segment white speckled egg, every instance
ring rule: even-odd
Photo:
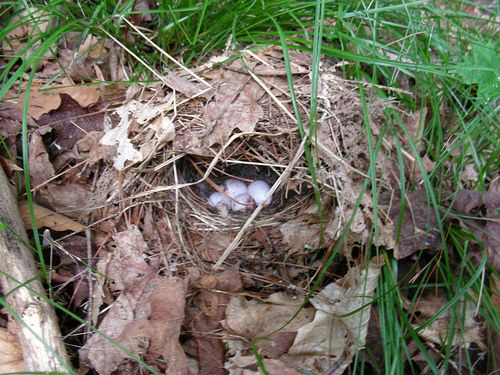
[[[209,196],[208,200],[208,204],[213,207],[219,210],[219,211],[223,211],[227,212],[230,208],[231,207],[231,203],[228,198],[219,192],[214,192]]]
[[[256,203],[258,205],[262,202],[263,202],[266,195],[269,191],[270,190],[270,186],[264,181],[260,180],[256,180],[249,184],[248,189],[248,193],[253,199]],[[264,205],[269,205],[272,201],[272,197],[269,197],[266,201]]]
[[[221,186],[225,193],[230,197],[234,199],[235,198],[240,195],[245,194],[248,192],[247,187],[245,183],[239,180],[235,179],[227,179],[227,180],[223,182]]]
[[[231,210],[235,212],[241,212],[248,211],[252,210],[255,206],[255,202],[249,194],[245,193],[246,194],[241,194],[235,197],[235,201],[231,201]]]

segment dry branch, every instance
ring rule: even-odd
[[[46,302],[44,289],[39,277],[32,254],[25,244],[29,242],[22,222],[17,204],[11,191],[11,187],[3,170],[0,167],[0,222],[7,226],[0,233],[0,280],[3,294],[6,298],[8,304],[18,319],[19,330],[18,335],[22,348],[25,363],[29,371],[68,371],[69,366],[65,349],[55,315],[51,305]]]

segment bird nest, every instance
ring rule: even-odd
[[[368,243],[370,225],[374,220],[371,196],[362,189],[370,164],[369,146],[376,143],[384,122],[382,101],[371,94],[370,87],[343,80],[336,72],[336,66],[323,61],[320,71],[317,121],[314,130],[309,129],[311,94],[311,61],[307,54],[295,51],[289,51],[291,71],[293,78],[293,94],[288,84],[283,51],[274,47],[235,55],[222,65],[211,64],[186,72],[170,73],[163,82],[173,89],[164,91],[164,87],[150,88],[154,94],[141,93],[142,102],[161,110],[151,111],[156,118],[148,128],[152,130],[134,138],[132,143],[141,144],[143,159],[135,169],[141,176],[133,192],[133,199],[148,200],[154,194],[159,194],[152,205],[156,219],[165,221],[172,244],[183,254],[199,264],[243,263],[265,258],[270,262],[304,257],[308,248],[320,249],[338,239],[346,227],[350,227],[345,246]],[[249,182],[263,179],[272,189],[271,205],[260,204],[244,212],[222,211],[208,204],[208,198],[229,178]],[[386,161],[393,145],[385,139],[376,158],[375,173],[382,187],[390,180]],[[360,89],[366,97],[367,118],[363,114]],[[135,103],[136,117],[144,110]],[[312,163],[305,161],[309,149]],[[384,221],[382,217],[380,228],[384,234]],[[319,204],[323,215],[317,215]],[[297,111],[302,121],[297,123]],[[298,107],[294,108],[293,95]],[[318,184],[313,183],[313,174]],[[385,242],[382,234],[379,241]]]

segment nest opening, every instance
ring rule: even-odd
[[[179,163],[180,175],[183,183],[194,184],[183,189],[186,195],[186,199],[191,199],[196,205],[200,205],[212,212],[218,213],[217,209],[213,208],[208,204],[208,200],[211,194],[217,191],[216,186],[219,187],[228,179],[234,179],[239,180],[247,184],[257,180],[264,181],[271,187],[278,180],[280,171],[273,167],[258,162],[233,160],[229,161],[219,161],[210,172],[206,179],[203,178],[213,159],[191,155],[187,155]],[[264,207],[260,213],[264,216],[277,214],[300,201],[310,193],[308,188],[299,192],[281,187],[272,195],[272,201],[270,205]],[[249,215],[236,212],[231,212],[231,216]]]

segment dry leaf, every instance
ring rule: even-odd
[[[32,186],[35,187],[42,185],[51,179],[56,174],[50,160],[41,136],[39,132],[35,130],[31,135],[29,146],[29,170]]]
[[[450,320],[450,315],[456,313],[460,315],[459,324],[455,319],[455,332],[451,345],[468,348],[473,342],[483,351],[487,350],[484,344],[484,339],[480,323],[474,319],[476,307],[466,296],[465,300],[459,301],[456,307],[448,309],[435,320],[417,333],[424,339],[440,346],[449,344],[448,340],[450,336],[449,330]],[[437,291],[427,292],[419,298],[413,309],[419,323],[423,323],[428,319],[433,318],[439,310],[448,300],[444,290],[438,289]],[[415,329],[419,328],[419,324],[413,324]]]
[[[114,302],[99,326],[100,335],[94,334],[79,351],[80,360],[85,364],[96,370],[99,374],[108,375],[115,371],[119,365],[129,357],[122,349],[118,348],[117,343],[136,356],[141,356],[145,354],[149,345],[149,338],[144,334],[137,337],[130,337],[126,335],[129,324],[137,320],[146,319],[150,316],[150,305],[145,303],[156,285],[151,283],[147,285],[139,283],[138,288],[122,293]],[[155,275],[149,274],[149,281]]]
[[[221,75],[218,88],[212,101],[209,102],[204,113],[204,120],[207,125],[208,130],[204,137],[204,143],[208,146],[215,144],[223,145],[230,137],[234,129],[238,129],[242,132],[250,132],[254,131],[256,123],[260,120],[264,113],[258,102],[264,93],[264,90],[256,83],[250,80],[248,75],[238,73],[228,70],[224,70]]]
[[[473,233],[484,245],[488,253],[488,260],[496,270],[500,270],[500,215],[499,211],[500,205],[500,178],[491,182],[489,191],[485,192],[469,190],[462,190],[458,191],[453,203],[453,209],[461,213],[467,214],[470,218],[462,218],[461,223],[465,228]],[[471,218],[474,209],[477,211],[476,218],[486,217],[488,220],[475,220]],[[483,214],[481,210],[484,206],[486,212]]]
[[[3,54],[10,55],[22,55],[25,59],[35,53],[39,54],[40,49],[39,48],[42,42],[40,36],[48,30],[50,18],[50,14],[43,10],[33,6],[34,7],[23,7],[21,11],[11,19],[9,26],[16,26],[10,30],[2,44]],[[32,43],[30,47],[26,50],[25,49],[27,39],[33,40],[39,38],[36,42]],[[47,58],[51,56],[51,51],[46,51],[42,65]]]
[[[35,87],[30,90],[29,100],[28,115],[35,119],[35,120],[39,120],[43,115],[48,113],[59,108],[61,104],[61,99],[59,94],[48,91],[40,91]],[[22,110],[24,94],[22,94],[19,99],[13,100],[18,107]]]
[[[188,99],[198,94],[208,87],[206,86],[202,86],[197,83],[195,83],[184,77],[176,73],[171,71],[165,78],[165,82],[167,83],[169,87],[184,94]],[[202,96],[206,97],[209,95],[206,93]]]
[[[85,230],[85,226],[67,217],[39,205],[34,202],[32,204],[36,220],[36,224],[37,228],[47,227],[55,231],[65,231],[80,232]],[[30,214],[27,202],[21,201],[19,205],[21,216],[23,220],[25,228],[32,229]]]
[[[73,149],[74,143],[92,131],[102,131],[104,122],[104,114],[102,110],[107,103],[99,102],[91,108],[83,108],[72,98],[68,95],[64,94],[57,94],[61,99],[61,104],[58,109],[49,113],[43,115],[38,122],[39,126],[49,125],[55,133],[56,137],[54,143],[58,148],[51,150],[53,154],[61,153]]]
[[[78,155],[80,159],[86,160],[91,165],[96,163],[101,160],[111,161],[116,151],[114,147],[102,145],[100,141],[104,133],[97,131],[91,131],[82,138],[77,141],[75,145],[75,151]]]
[[[23,356],[20,345],[16,337],[9,332],[6,328],[0,327],[0,373],[21,373],[26,371],[26,367],[24,363]]]
[[[84,42],[78,47],[78,52],[83,58],[93,60],[98,60],[105,61],[108,54],[108,51],[103,40],[94,35],[90,34],[86,37]]]
[[[476,171],[475,164],[471,163],[466,165],[463,171],[460,176],[460,179],[465,182],[470,183],[474,183],[478,178],[478,172]]]
[[[85,108],[97,103],[100,99],[100,87],[97,85],[75,85],[68,79],[63,79],[62,84],[65,87],[57,88],[51,87],[51,89],[55,89],[54,92],[61,94],[66,94],[72,97],[81,107]]]
[[[55,211],[59,213],[75,219],[78,219],[94,210],[90,198],[91,196],[90,187],[81,184],[73,183],[65,183],[59,184],[51,183],[39,191],[39,195],[37,197],[37,202],[51,208]]]
[[[292,344],[298,329],[308,323],[312,321],[314,311],[310,308],[300,308],[303,301],[303,297],[293,297],[283,293],[273,293],[266,301],[262,302],[255,300],[247,300],[241,296],[232,297],[226,309],[226,318],[222,323],[223,328],[230,334],[234,334],[245,338],[247,342],[260,338],[256,343],[262,353],[269,358],[277,358],[286,353]],[[293,316],[300,310],[297,316]]]
[[[224,318],[225,308],[229,300],[229,293],[221,293],[208,290],[202,290],[199,294],[194,308],[190,309],[190,314],[191,318],[189,324],[192,335],[197,345],[197,349],[200,369],[199,375],[224,375],[224,367],[225,349],[224,344],[220,336],[212,334],[221,329],[220,321]],[[242,283],[237,266],[224,271],[216,277],[215,290],[234,293],[242,288]],[[209,280],[204,283],[209,284],[214,280]]]
[[[391,220],[393,224],[393,230],[394,242],[397,243],[394,255],[396,259],[403,259],[421,250],[439,250],[441,246],[436,220],[432,206],[427,201],[427,196],[424,189],[421,189],[405,193],[404,210],[401,225],[399,228],[399,219],[401,206],[400,195],[398,191],[393,192],[391,201],[390,191],[380,195],[380,204],[382,208],[390,203],[389,214]],[[399,238],[396,237],[399,230]]]
[[[150,266],[145,262],[145,257],[148,247],[142,236],[141,232],[135,227],[131,226],[128,230],[123,231],[113,235],[113,243],[110,245],[113,246],[113,251],[106,260],[102,260],[101,268],[105,269],[104,274],[108,276],[112,281],[111,289],[114,291],[122,291],[130,288],[133,289],[138,285],[143,284],[154,272]]]
[[[0,155],[0,166],[4,171],[8,178],[12,177],[15,172],[19,172],[24,170],[12,161],[11,160]]]
[[[116,155],[114,161],[114,166],[118,171],[123,170],[127,161],[131,161],[133,163],[143,160],[143,157],[139,151],[134,146],[129,138],[128,132],[130,124],[130,114],[136,110],[137,102],[132,101],[116,109],[116,113],[120,118],[119,124],[114,128],[107,130],[104,135],[100,140],[101,144],[109,146],[117,146]]]
[[[425,127],[425,122],[428,108],[424,107],[411,114],[406,113],[402,116],[402,120],[406,129],[411,140],[419,151],[422,151],[424,145],[422,143],[423,131]],[[407,146],[410,144],[410,140],[407,138],[406,133],[402,133],[400,137],[403,144]]]
[[[316,310],[314,320],[299,329],[294,343],[287,355],[280,358],[286,363],[305,367],[316,371],[325,372],[335,365],[335,371],[330,373],[340,375],[350,363],[355,354],[364,346],[368,327],[372,299],[380,270],[383,264],[383,259],[373,258],[365,271],[357,267],[350,269],[347,275],[340,280],[327,286],[315,297],[310,300]]]
[[[157,275],[155,270],[145,262],[145,253],[148,248],[137,228],[132,228],[114,235],[113,252],[107,257],[100,260],[98,267],[114,285],[114,291],[123,291],[114,302],[99,326],[101,335],[94,334],[79,352],[81,361],[103,375],[111,374],[126,362],[128,355],[118,348],[116,342],[134,354],[141,357],[151,350],[151,355],[162,356],[167,365],[168,373],[187,374],[186,360],[178,342],[184,311],[185,295],[187,288],[187,281],[176,278],[167,279]],[[114,342],[109,341],[110,337]]]

